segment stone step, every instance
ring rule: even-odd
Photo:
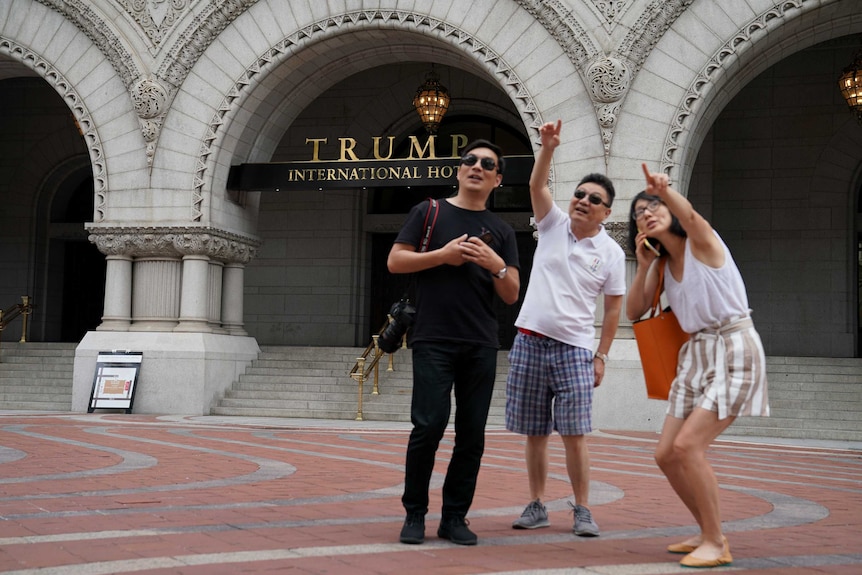
[[[794,438],[812,437],[841,440],[862,440],[862,360],[842,358],[777,358],[768,358],[767,368],[770,385],[771,418],[740,418],[731,429],[735,435],[761,435]],[[281,417],[331,417],[338,419],[353,419],[358,408],[358,384],[346,375],[361,350],[346,348],[289,348],[267,347],[261,361],[255,362],[225,396],[225,400],[211,412],[222,415],[262,415],[268,413]],[[386,371],[388,355],[381,360],[379,375],[379,395],[372,395],[373,375],[364,385],[362,410],[364,418],[385,421],[408,421],[412,386],[411,353],[400,351],[393,356],[395,372]],[[501,352],[489,423],[503,425],[505,412],[505,379],[508,369],[505,354]],[[342,357],[346,363],[342,366],[332,365],[334,357]]]

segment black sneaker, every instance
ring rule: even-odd
[[[463,517],[456,516],[442,519],[437,532],[438,538],[447,539],[456,544],[463,545],[477,545],[477,536],[468,528],[469,522]]]
[[[408,513],[405,519],[400,535],[400,542],[406,544],[420,544],[424,542],[425,528],[425,518],[424,514],[418,513]]]

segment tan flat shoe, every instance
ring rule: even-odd
[[[667,550],[669,553],[682,554],[687,554],[693,552],[696,548],[696,546],[683,543],[675,543],[667,546]]]
[[[680,565],[684,567],[695,568],[708,568],[720,566],[730,565],[733,560],[727,540],[725,538],[722,555],[715,559],[710,560],[693,557],[691,554],[687,555],[680,561]]]

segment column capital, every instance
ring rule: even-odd
[[[237,234],[214,228],[193,226],[183,227],[113,227],[90,223],[86,225],[89,234],[89,240],[96,245],[100,252],[109,256],[148,257],[159,256],[178,257],[193,255],[204,256],[223,263],[235,263],[246,264],[256,257],[261,241],[256,238]]]

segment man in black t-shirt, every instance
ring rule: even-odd
[[[453,386],[456,404],[455,443],[442,490],[442,515],[437,535],[460,545],[475,545],[478,537],[469,529],[466,516],[472,501],[484,446],[484,434],[494,384],[499,344],[497,322],[492,306],[495,292],[507,305],[517,302],[520,286],[518,253],[513,229],[485,207],[489,196],[502,180],[504,161],[499,147],[482,139],[465,146],[457,174],[458,190],[454,196],[440,201],[427,251],[419,250],[430,202],[424,202],[412,208],[388,256],[388,268],[391,273],[416,273],[416,317],[407,339],[413,354],[413,391],[411,411],[412,430],[407,449],[403,503],[407,515],[399,537],[402,543],[418,544],[424,541],[425,519],[428,509],[428,492],[437,449],[449,421]]]

